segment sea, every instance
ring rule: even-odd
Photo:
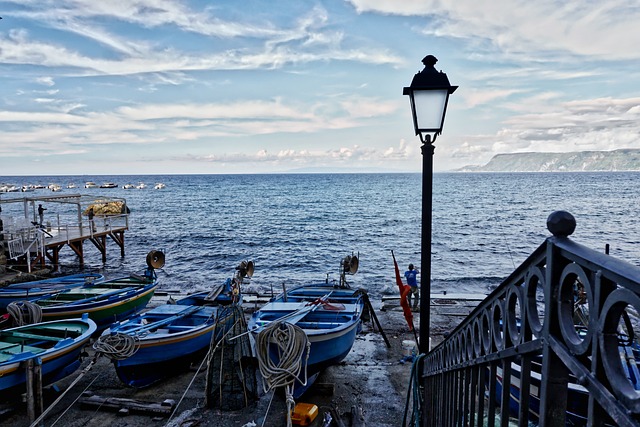
[[[130,212],[129,229],[125,234],[125,257],[121,257],[117,243],[107,239],[107,262],[103,264],[99,253],[89,242],[85,243],[85,268],[112,277],[144,270],[146,254],[153,249],[165,252],[165,266],[157,272],[163,289],[187,292],[209,289],[235,274],[235,267],[242,261],[253,261],[255,270],[247,289],[264,294],[300,284],[339,280],[342,260],[347,256],[358,256],[359,270],[346,278],[353,288],[366,288],[373,297],[396,293],[392,250],[403,273],[410,262],[421,268],[422,175],[418,173],[372,174],[274,174],[220,175],[0,176],[0,182],[18,186],[57,183],[63,188],[57,193],[42,188],[29,193],[0,193],[3,202],[13,198],[76,194],[125,199]],[[432,195],[432,292],[489,293],[550,236],[545,223],[552,211],[565,210],[574,215],[578,224],[572,239],[601,252],[609,245],[611,255],[637,265],[640,261],[640,207],[639,172],[601,173],[434,173]],[[78,219],[66,216],[67,206],[46,202],[45,220],[61,223]],[[76,255],[67,247],[61,251],[61,273],[78,271]],[[22,203],[2,203],[2,216],[23,215]],[[117,183],[116,189],[83,188],[86,181]],[[123,189],[124,184],[146,183],[145,189]],[[165,183],[165,189],[153,189],[156,183]],[[78,188],[65,188],[72,183]]]

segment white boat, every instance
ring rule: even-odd
[[[73,183],[71,183],[67,185],[67,188],[70,189],[76,188],[76,185]]]
[[[163,183],[157,183],[154,188],[155,189],[162,189],[166,188],[166,185]]]
[[[142,189],[146,188],[146,184],[142,182],[141,182],[134,188],[138,189]]]
[[[125,184],[124,186],[123,184],[123,189],[130,189],[134,188],[134,185],[132,184]]]
[[[98,185],[94,182],[90,181],[85,183],[85,188],[98,188]]]
[[[48,185],[48,189],[49,189],[54,192],[56,192],[61,191],[62,187],[58,184],[55,184],[53,183]]]

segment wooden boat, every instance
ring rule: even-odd
[[[343,263],[344,267],[339,284],[332,285],[328,283],[305,285],[288,290],[277,296],[253,314],[247,326],[255,338],[256,351],[264,377],[264,364],[280,364],[280,350],[274,340],[263,335],[285,324],[294,325],[302,329],[310,344],[308,358],[293,385],[293,398],[301,396],[313,383],[319,374],[326,368],[342,361],[350,351],[355,341],[356,335],[361,329],[361,318],[364,308],[362,293],[349,288],[344,276],[346,273],[353,274],[357,271],[357,257],[346,257]],[[306,352],[301,355],[303,366],[306,356]]]
[[[43,320],[55,320],[76,317],[84,313],[88,313],[89,317],[96,322],[98,330],[103,330],[115,322],[126,319],[138,313],[144,309],[153,295],[158,285],[155,269],[164,266],[164,254],[159,251],[151,251],[147,256],[147,268],[142,276],[137,274],[86,285],[79,286],[57,294],[32,301],[41,307]]]
[[[84,314],[81,318],[47,322],[13,328],[0,331],[0,395],[3,400],[17,393],[21,393],[25,386],[26,378],[23,362],[36,357],[41,361],[41,370],[44,385],[51,384],[74,372],[80,365],[79,358],[84,346],[96,330],[96,324]]]
[[[96,273],[81,273],[77,274],[69,275],[34,281],[12,284],[0,289],[0,308],[6,308],[9,303],[21,300],[30,300],[57,293],[62,292],[80,285],[85,285],[99,282],[104,280],[104,275]]]
[[[239,288],[245,276],[253,275],[253,263],[249,262],[250,269],[240,270],[233,279],[229,279],[222,285],[211,291],[194,294],[180,300],[175,304],[165,304],[133,317],[126,321],[116,323],[103,333],[100,338],[94,345],[95,349],[112,358],[117,375],[122,382],[133,387],[140,388],[149,386],[165,378],[188,368],[190,364],[202,359],[209,349],[212,341],[217,342],[243,314],[239,311],[240,297]],[[115,347],[119,351],[109,352]]]

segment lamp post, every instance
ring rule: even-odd
[[[420,136],[423,161],[422,172],[422,222],[421,247],[420,322],[419,349],[421,353],[429,352],[430,323],[431,271],[432,208],[433,166],[434,143],[437,137],[442,131],[449,97],[459,86],[451,86],[445,73],[436,71],[435,66],[437,60],[434,56],[428,55],[422,61],[425,66],[423,70],[415,75],[410,86],[403,89],[403,94],[410,97],[412,116],[416,135]]]

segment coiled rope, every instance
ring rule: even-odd
[[[139,350],[139,341],[138,337],[120,333],[116,333],[109,335],[102,335],[94,342],[93,347],[94,350],[104,355],[111,360],[124,360],[134,355]]]
[[[14,326],[21,326],[36,323],[40,323],[42,320],[42,308],[38,305],[28,301],[10,302],[7,307],[7,311],[12,319]]]
[[[293,390],[296,380],[304,386],[307,382],[307,365],[310,349],[310,343],[306,334],[300,327],[286,322],[272,322],[258,334],[256,341],[256,350],[260,371],[264,380],[263,389],[265,393],[277,387],[284,387],[287,406],[287,427],[292,426],[291,413],[295,404],[293,397]],[[269,355],[270,346],[275,346],[278,354],[277,363],[273,361]],[[300,380],[300,374],[304,368],[304,380]]]

